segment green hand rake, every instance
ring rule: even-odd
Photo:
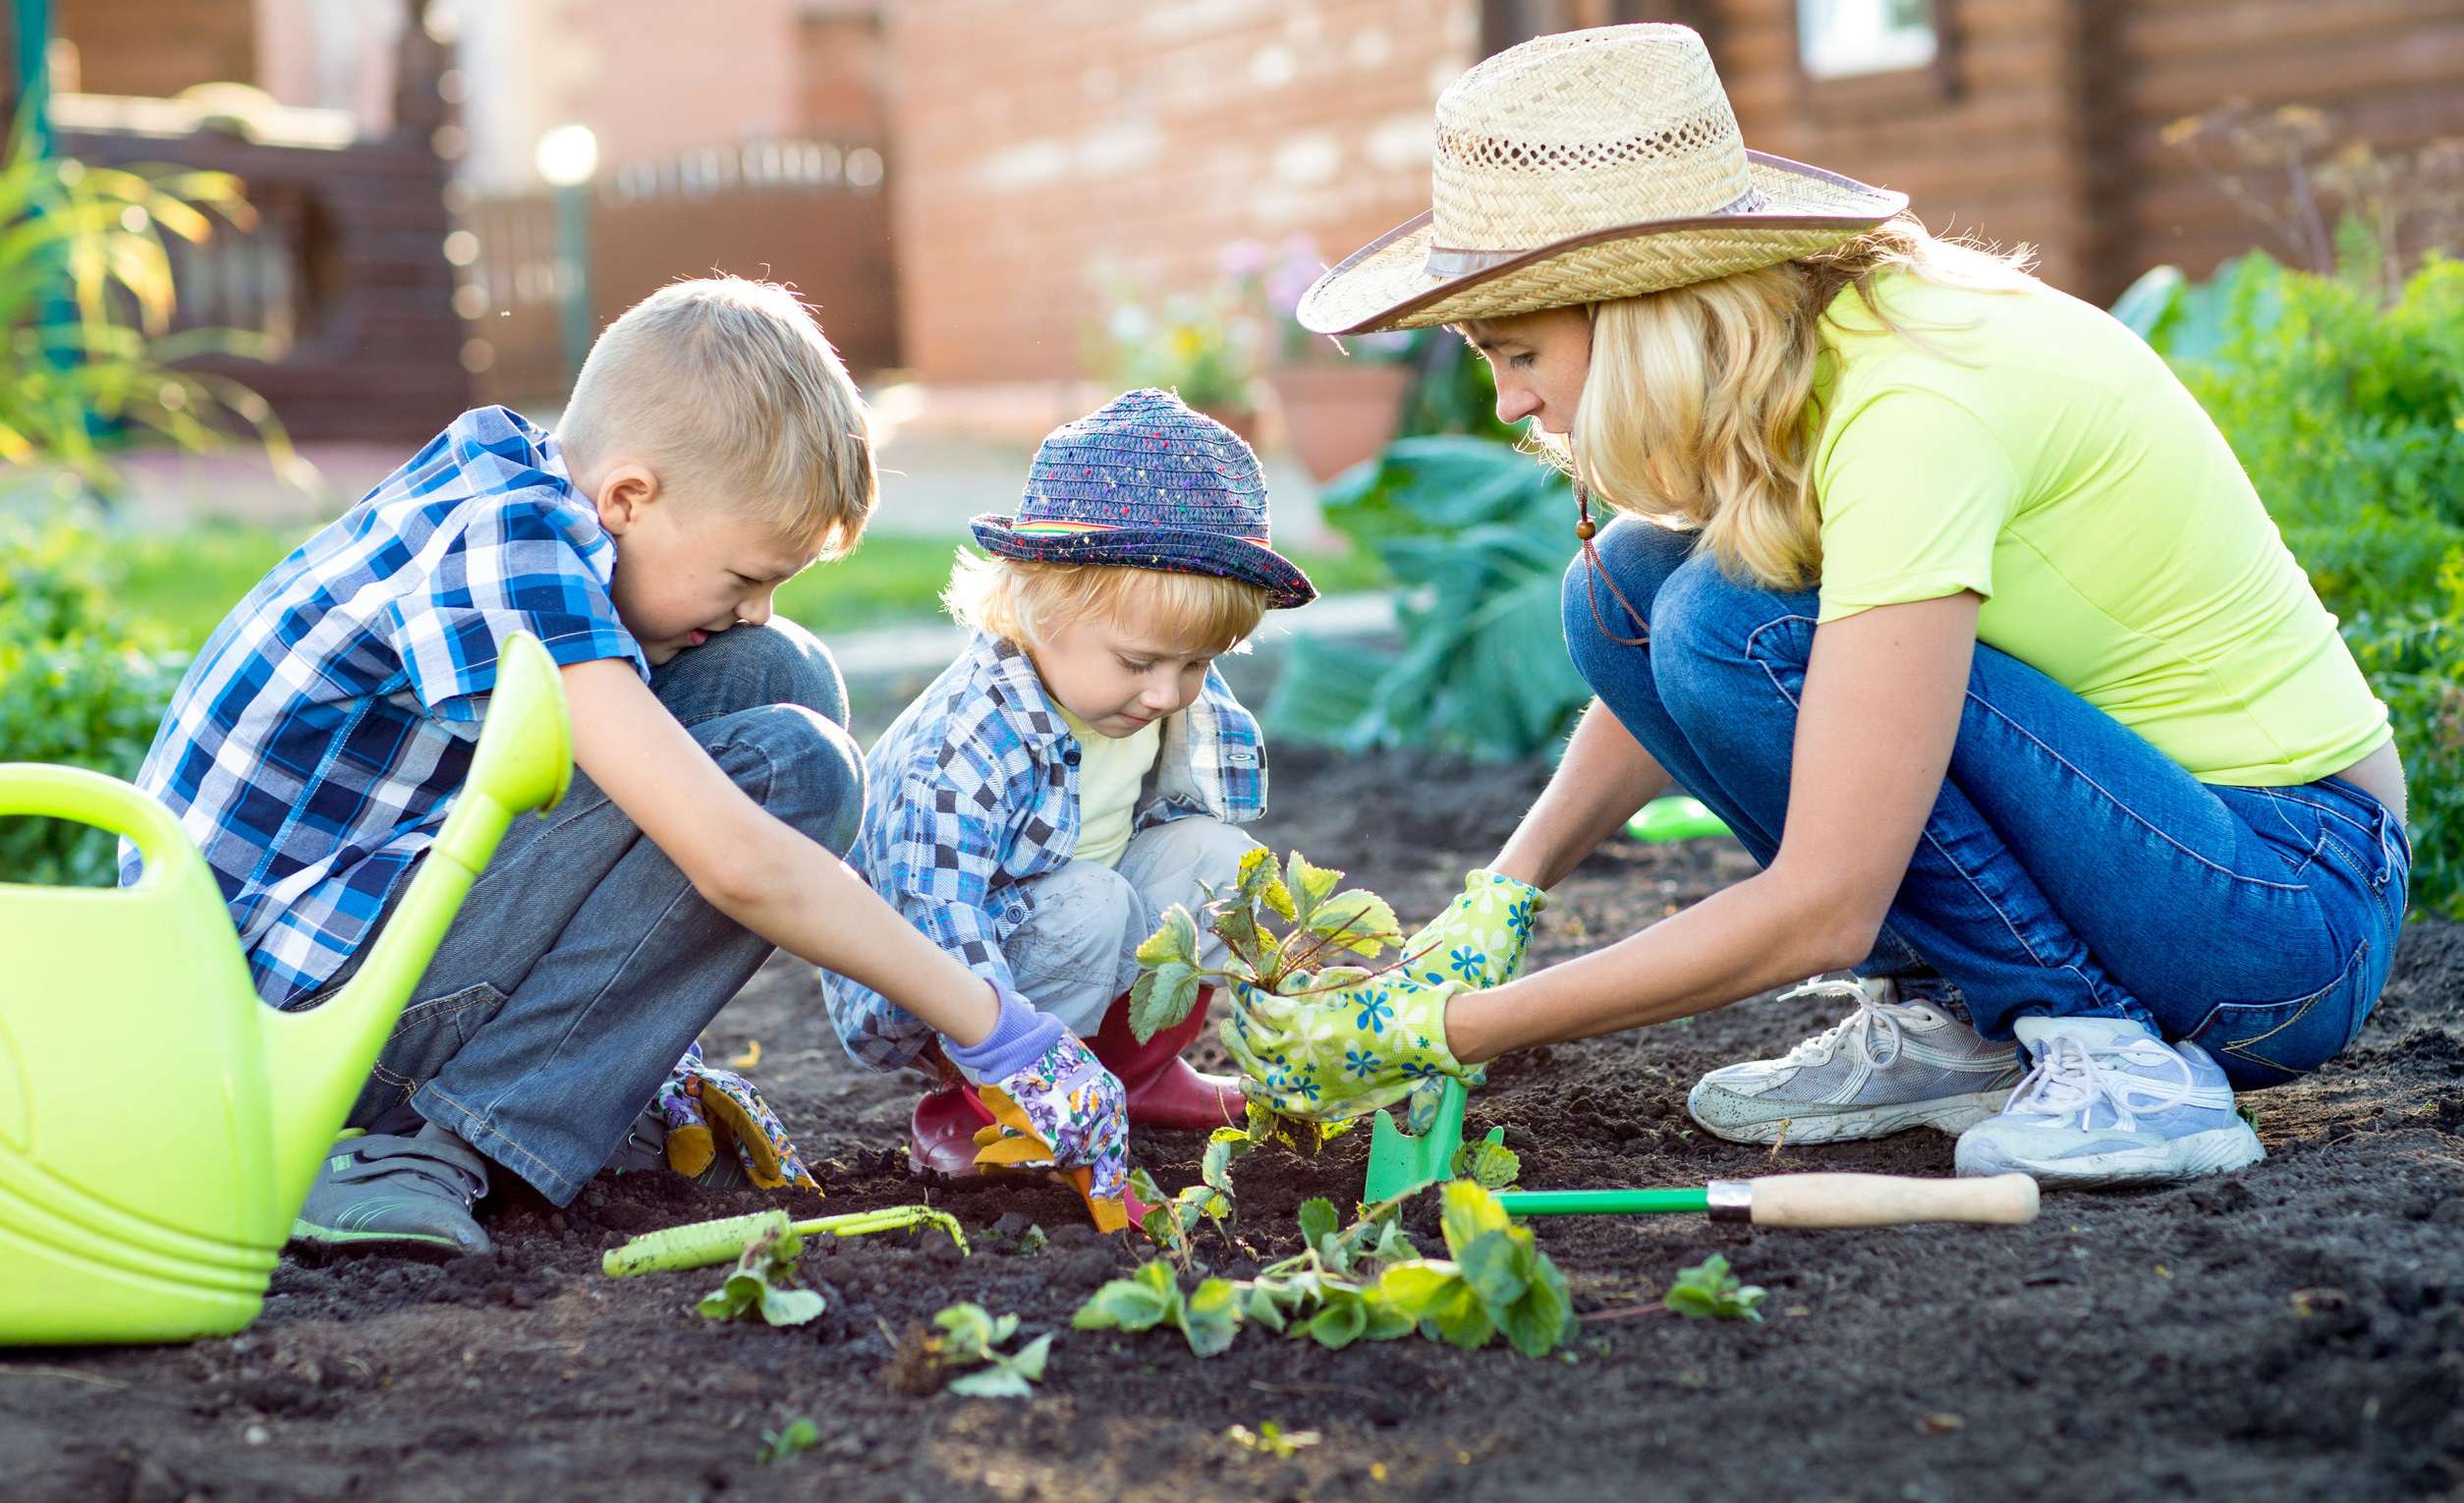
[[[819,1217],[791,1223],[785,1210],[777,1208],[663,1229],[638,1238],[604,1253],[602,1273],[616,1278],[656,1272],[687,1270],[726,1262],[739,1256],[751,1240],[791,1230],[806,1237],[826,1233],[842,1237],[926,1225],[937,1226],[949,1235],[963,1255],[970,1251],[962,1228],[952,1215],[927,1206],[908,1205]]]
[[[1497,1198],[1510,1215],[1619,1214],[1706,1214],[1714,1219],[1776,1227],[1834,1228],[1935,1223],[2025,1224],[2038,1215],[2039,1188],[2026,1174],[1946,1180],[1851,1173],[1808,1173],[1714,1181],[1703,1188],[1504,1192]],[[1461,1144],[1468,1094],[1460,1080],[1446,1081],[1429,1130],[1415,1137],[1399,1130],[1386,1110],[1375,1114],[1363,1203],[1376,1205],[1448,1177]],[[1502,1128],[1496,1128],[1484,1141],[1502,1144]]]

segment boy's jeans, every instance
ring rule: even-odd
[[[2005,1040],[2022,1014],[2127,1016],[2213,1054],[2237,1088],[2281,1084],[2319,1066],[2357,1035],[2387,974],[2404,910],[2412,850],[2402,826],[2372,797],[2335,777],[2284,789],[2204,785],[2138,735],[2019,659],[1979,643],[1948,773],[1865,974],[1885,975],[1928,964],[1954,984],[1981,1034]],[[1798,703],[1815,630],[1816,593],[1775,591],[1726,578],[1709,555],[1689,557],[1693,536],[1625,518],[1596,537],[1602,567],[1650,627],[1648,648],[1610,640],[1641,634],[1579,554],[1565,578],[1564,626],[1573,661],[1603,703],[1679,784],[1725,819],[1751,854],[1766,866],[1776,851],[1788,798]]]
[[[364,1128],[405,1102],[564,1205],[603,1164],[689,1044],[771,954],[774,946],[706,905],[685,874],[578,770],[567,798],[545,817],[517,819],[449,928],[348,1120]],[[837,854],[851,848],[863,805],[862,755],[846,731],[846,693],[828,650],[801,627],[779,618],[762,627],[737,626],[654,670],[654,694],[756,804]],[[299,1007],[320,1004],[356,972],[365,946],[335,978]]]
[[[1141,970],[1134,951],[1159,926],[1164,910],[1177,902],[1196,914],[1204,897],[1201,883],[1221,887],[1236,879],[1239,861],[1258,843],[1238,828],[1208,817],[1190,815],[1135,833],[1115,867],[1076,859],[1021,885],[1032,907],[1001,947],[1021,995],[1082,1038],[1096,1031],[1111,1004],[1131,987]],[[1204,940],[1220,954],[1220,941],[1204,934]]]

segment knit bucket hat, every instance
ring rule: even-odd
[[[1829,249],[1876,226],[1906,206],[1906,195],[1747,148],[1702,38],[1682,25],[1641,24],[1551,34],[1500,52],[1462,75],[1436,101],[1431,208],[1362,249],[1316,280],[1298,305],[1297,321],[1316,334],[1347,334],[1448,323],[1634,296],[1726,276]]]
[[[1269,547],[1268,497],[1255,455],[1241,437],[1161,390],[1144,389],[1122,395],[1094,413],[1058,427],[1044,438],[1035,458],[1017,516],[984,513],[970,523],[976,539],[988,551],[1007,558],[1062,564],[1107,565],[1214,576],[1264,587],[1270,609],[1300,606],[1316,598],[1316,588],[1299,568]]]

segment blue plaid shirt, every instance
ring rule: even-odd
[[[620,621],[609,591],[617,545],[572,483],[553,439],[515,414],[497,406],[467,413],[363,500],[278,564],[218,626],[182,681],[137,781],[176,813],[217,876],[261,997],[278,1006],[316,990],[367,937],[394,886],[434,838],[467,772],[503,640],[519,629],[534,633],[559,664],[625,656],[647,678],[643,650]],[[135,881],[140,862],[124,841],[121,883]]]
[[[1012,983],[1000,946],[1030,912],[1023,884],[1071,861],[1080,836],[1079,749],[1025,653],[1008,642],[980,632],[963,654],[911,703],[867,756],[867,809],[851,862],[876,891],[944,950],[989,980]],[[1136,814],[1136,829],[1194,814],[1244,824],[1265,812],[1266,761],[1258,723],[1210,668],[1198,700],[1164,721],[1148,798]],[[822,974],[833,1021],[849,1054],[860,1063],[886,1070],[913,1059],[932,1036],[928,1027],[870,989],[826,972]]]

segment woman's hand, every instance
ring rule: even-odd
[[[1546,894],[1526,882],[1480,868],[1467,875],[1463,891],[1439,917],[1404,942],[1404,968],[1415,976],[1452,978],[1473,986],[1497,986],[1520,975],[1536,915],[1546,906]]]
[[[1446,1008],[1464,985],[1436,974],[1394,971],[1351,986],[1299,995],[1278,995],[1241,984],[1231,987],[1232,1004],[1217,1033],[1250,1080],[1244,1086],[1250,1095],[1285,1115],[1324,1121],[1353,1117],[1400,1101],[1425,1078],[1468,1073],[1446,1043]]]

